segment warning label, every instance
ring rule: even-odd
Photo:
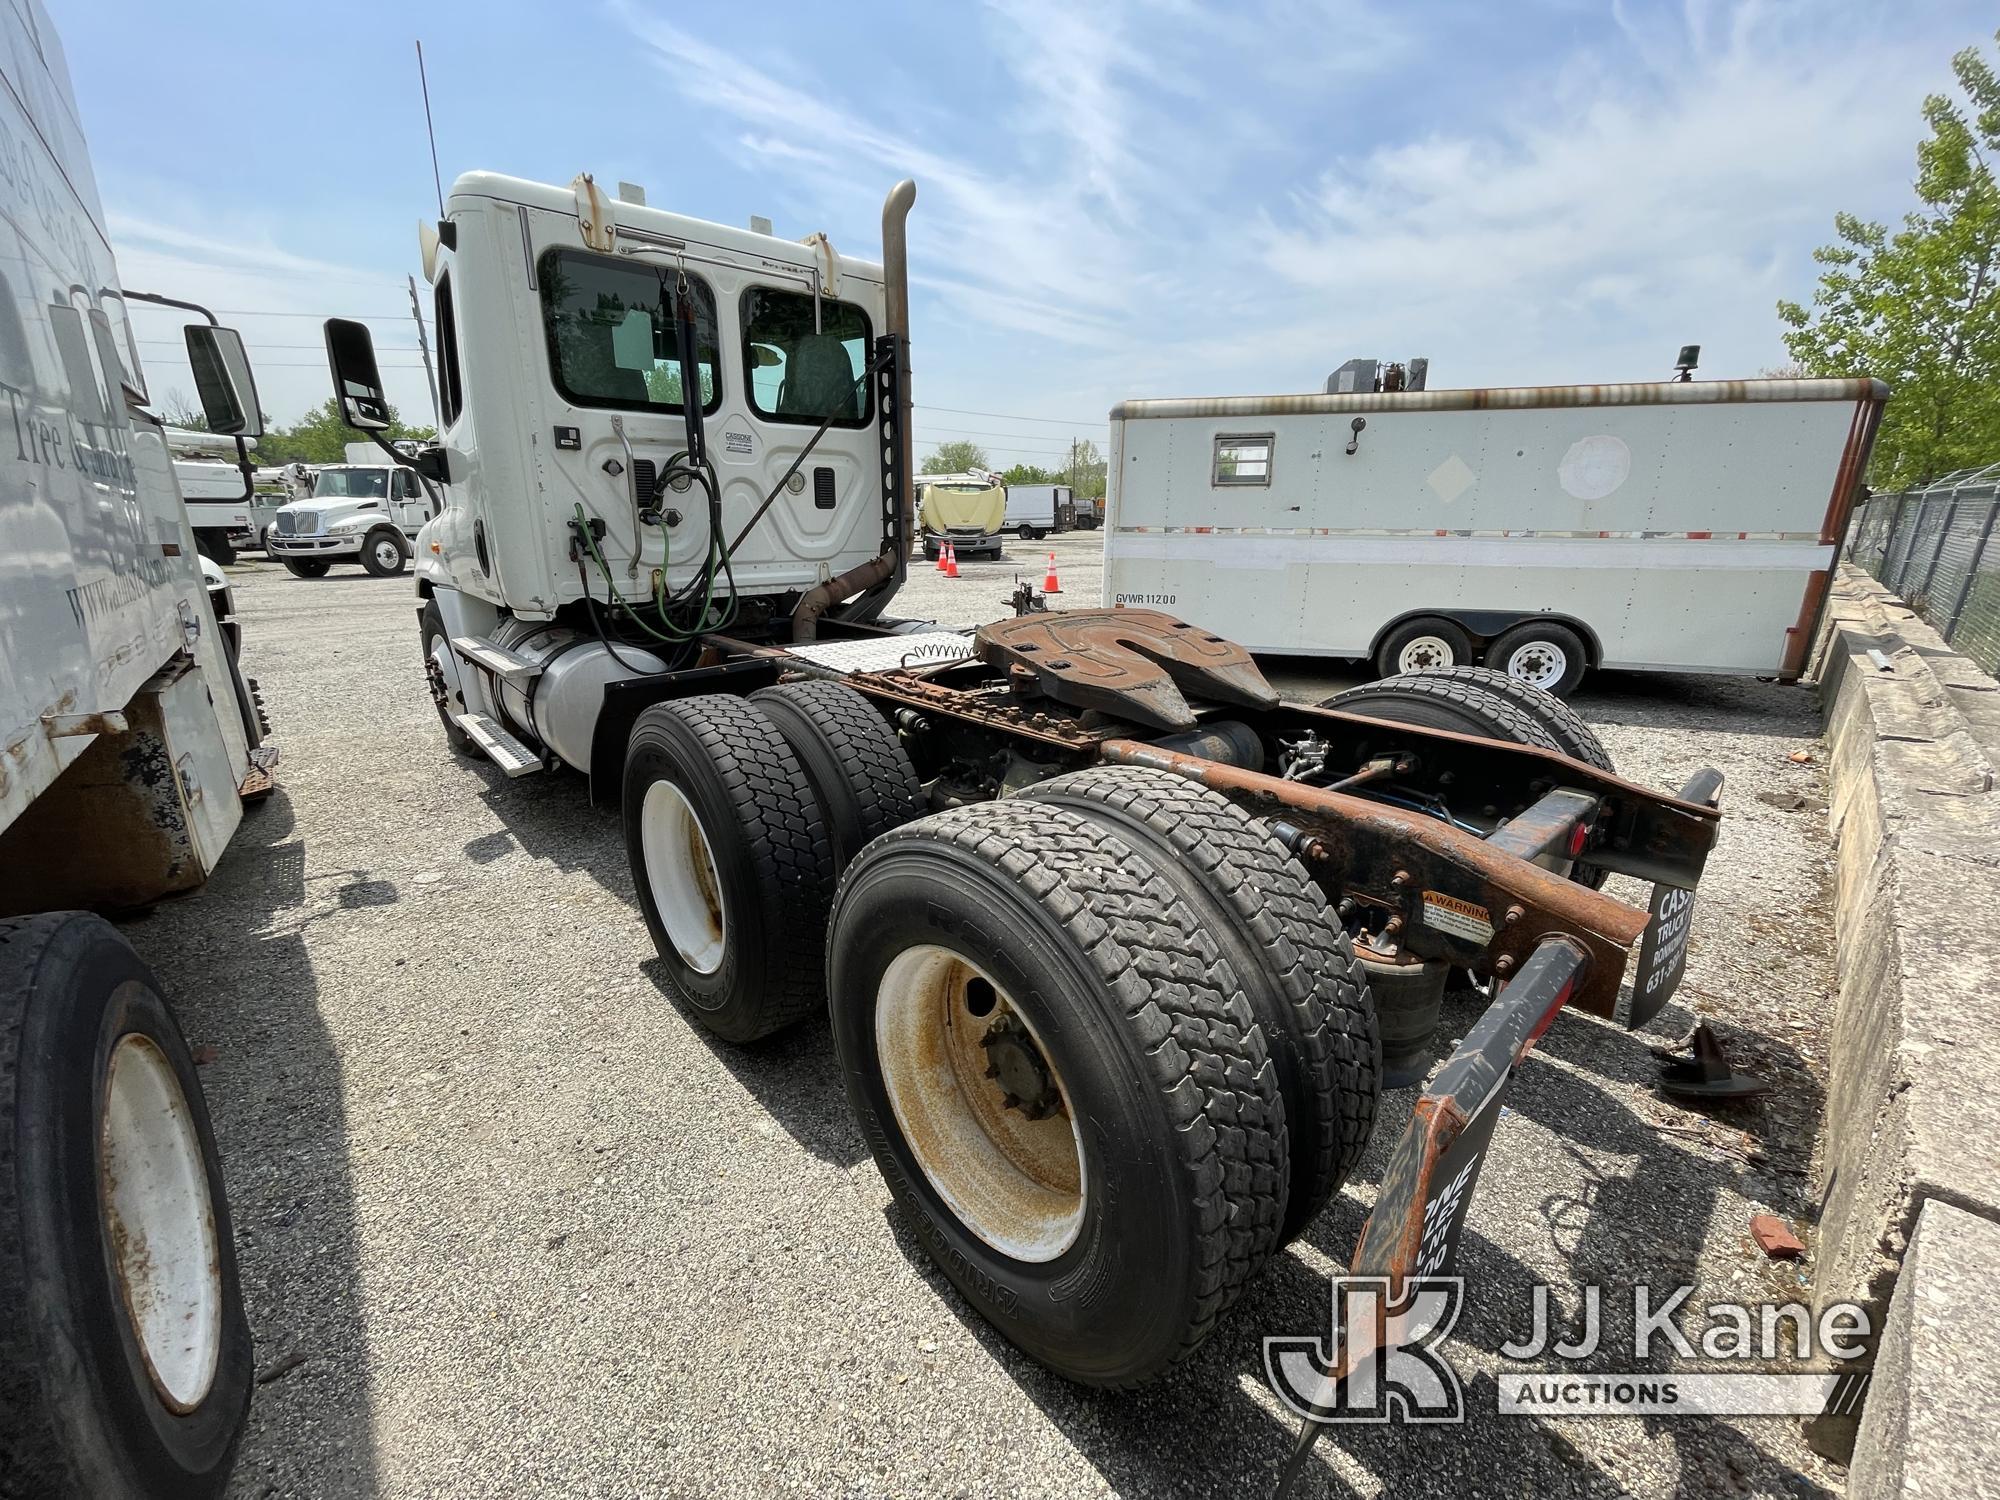
[[[1483,948],[1491,942],[1495,929],[1487,908],[1438,892],[1427,890],[1422,893],[1422,920],[1427,927]]]

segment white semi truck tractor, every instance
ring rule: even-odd
[[[269,790],[270,751],[237,664],[220,570],[207,583],[160,424],[153,419],[58,38],[39,0],[21,0],[0,19],[0,127],[9,146],[0,233],[0,378],[12,441],[0,440],[0,1033],[0,1494],[86,1500],[221,1496],[227,1482],[253,1386],[253,1359],[216,1142],[190,1053],[167,996],[139,954],[100,913],[141,908],[200,885],[227,847],[248,798]],[[210,428],[254,438],[260,411],[240,338],[205,321],[188,327],[186,345]]]
[[[1032,1357],[1076,1381],[1121,1387],[1153,1378],[1193,1350],[1272,1254],[1312,1223],[1361,1157],[1385,1077],[1416,1084],[1430,1074],[1445,975],[1469,971],[1491,1004],[1432,1080],[1385,1173],[1356,1274],[1446,1274],[1510,1072],[1565,1003],[1636,1026],[1658,1013],[1682,971],[1688,898],[1716,836],[1718,778],[1702,775],[1669,797],[1618,779],[1592,734],[1560,702],[1494,674],[1415,674],[1318,708],[1281,702],[1246,654],[1202,623],[1143,609],[1030,612],[961,633],[889,617],[913,536],[905,182],[887,196],[880,261],[648,207],[581,176],[564,188],[481,172],[459,178],[423,250],[439,338],[442,432],[412,466],[445,500],[416,539],[420,655],[447,738],[510,776],[587,775],[594,798],[620,805],[637,898],[673,998],[724,1046],[825,1014],[857,1124],[917,1237],[968,1302]],[[349,425],[380,435],[388,411],[366,326],[337,319],[326,326],[334,387]],[[1654,916],[1599,893],[1607,869],[1655,882]]]

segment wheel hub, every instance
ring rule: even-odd
[[[1032,1121],[1046,1118],[1060,1106],[1061,1096],[1047,1064],[1031,1036],[1012,1015],[999,1016],[979,1039],[988,1059],[984,1076],[995,1081],[1003,1092],[1003,1106],[1019,1111]]]

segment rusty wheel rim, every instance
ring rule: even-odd
[[[661,923],[681,959],[698,974],[714,974],[721,966],[725,951],[725,902],[711,846],[697,814],[678,785],[664,779],[649,786],[641,810],[641,841],[646,876]]]
[[[122,1305],[156,1393],[171,1410],[184,1414],[198,1408],[212,1386],[219,1361],[223,1319],[223,1299],[217,1237],[204,1160],[189,1104],[164,1053],[150,1038],[128,1033],[115,1044],[107,1067],[99,1134],[99,1188],[113,1271]]]
[[[1033,1024],[991,978],[958,954],[932,944],[906,949],[891,962],[879,986],[875,1016],[876,1043],[885,1090],[905,1140],[929,1184],[971,1233],[1013,1259],[1033,1263],[1054,1260],[1075,1242],[1083,1224],[1087,1193],[1081,1144],[1067,1088]]]

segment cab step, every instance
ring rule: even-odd
[[[522,743],[485,715],[468,712],[454,715],[454,720],[479,749],[511,779],[542,770],[543,762]]]
[[[500,677],[513,686],[523,686],[541,675],[542,671],[540,664],[519,655],[483,637],[466,636],[451,638],[452,649],[462,658]]]

